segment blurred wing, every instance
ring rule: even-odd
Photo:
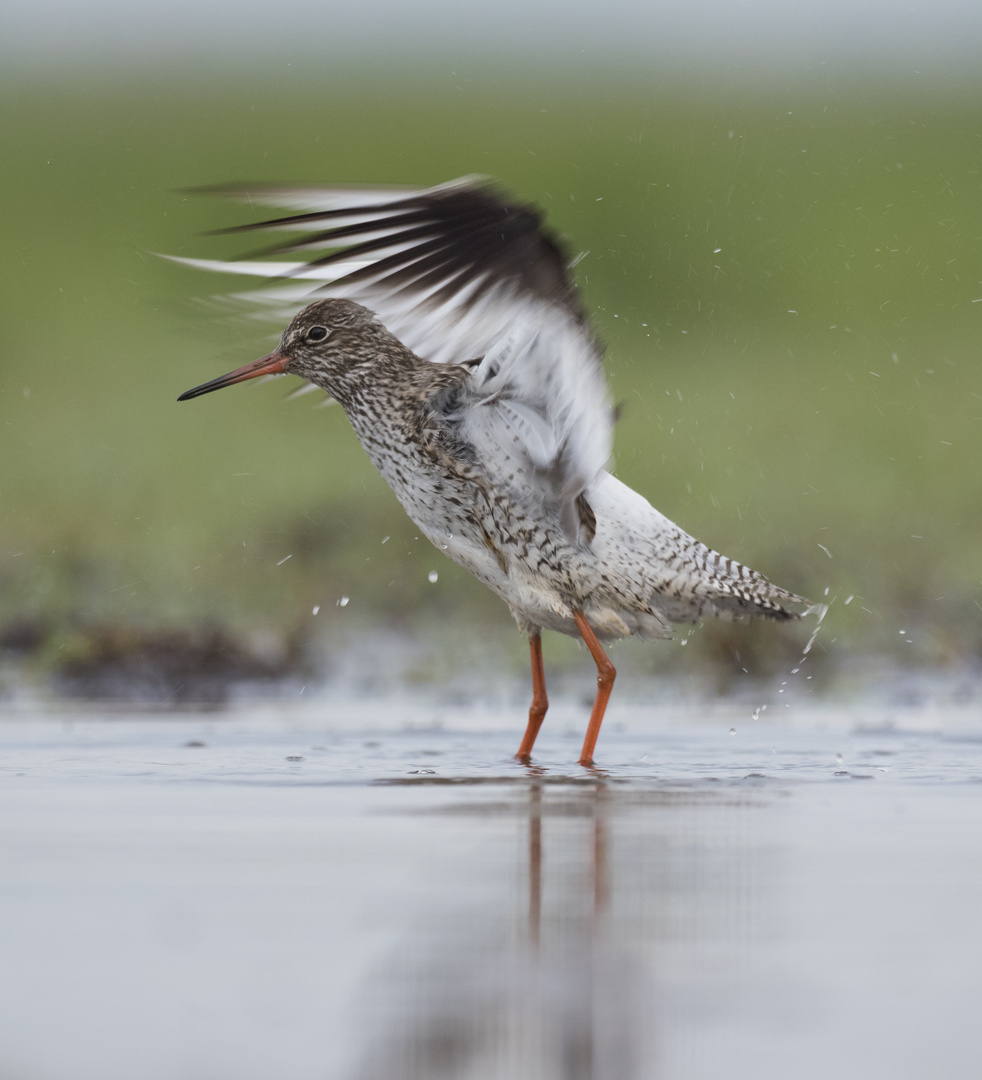
[[[562,312],[531,301],[493,343],[474,369],[459,406],[459,436],[475,447],[484,468],[500,488],[508,487],[530,500],[558,503],[565,529],[573,537],[583,538],[577,500],[609,462],[612,419],[605,380],[594,349],[586,348],[581,328]],[[585,531],[588,539],[592,534],[592,526]]]
[[[429,189],[289,188],[223,188],[210,191],[305,212],[228,230],[232,232],[279,231],[301,234],[264,249],[249,261],[177,260],[198,268],[270,278],[277,284],[241,295],[245,299],[273,306],[284,319],[321,294],[349,298],[376,312],[389,330],[418,355],[438,364],[476,362],[458,418],[462,435],[476,446],[489,471],[526,483],[537,482],[542,495],[566,503],[577,498],[605,466],[610,454],[612,419],[599,347],[593,338],[559,243],[542,226],[539,211],[504,198],[486,179],[470,177]],[[290,254],[293,261],[268,258]]]
[[[535,298],[561,310],[585,327],[587,321],[566,269],[566,259],[556,240],[540,228],[541,216],[534,208],[506,201],[482,178],[466,178],[430,189],[288,188],[211,188],[211,192],[236,196],[249,202],[315,209],[224,231],[234,233],[277,231],[302,234],[265,248],[248,261],[177,260],[198,268],[270,278],[278,284],[245,294],[243,298],[272,305],[291,318],[296,307],[324,295],[347,297],[375,311],[393,334],[416,353],[437,363],[460,362],[482,355],[510,320],[519,302]],[[259,260],[289,254],[301,256],[301,261]]]

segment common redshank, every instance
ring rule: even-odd
[[[702,616],[798,618],[787,606],[807,602],[689,536],[608,471],[614,415],[607,392],[600,346],[590,328],[564,253],[535,208],[513,202],[484,178],[470,177],[429,189],[275,188],[223,189],[226,193],[302,212],[230,230],[299,230],[301,237],[265,249],[255,261],[179,260],[201,268],[279,279],[276,286],[245,295],[294,311],[298,301],[319,297],[294,315],[273,353],[180,395],[183,401],[257,376],[294,373],[340,402],[364,448],[413,521],[435,546],[501,596],[529,641],[533,691],[528,724],[516,757],[527,763],[548,706],[541,648],[542,628],[582,637],[596,664],[598,688],[578,763],[589,766],[616,674],[600,640],[669,637],[672,623],[692,623]],[[261,258],[289,252],[316,254],[299,262]]]

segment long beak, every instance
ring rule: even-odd
[[[277,350],[260,359],[249,363],[231,372],[196,387],[182,394],[177,400],[184,401],[225,387],[236,383],[269,374],[278,374],[284,372],[289,359]]]

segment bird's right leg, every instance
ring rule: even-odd
[[[541,631],[529,635],[533,696],[529,712],[529,719],[526,731],[516,756],[517,760],[527,764],[531,758],[531,751],[547,710],[548,706],[541,646]]]
[[[582,612],[575,609],[572,616],[597,666],[597,680],[598,688],[579,762],[580,766],[593,766],[593,754],[608,701],[610,697],[616,675],[616,671]]]

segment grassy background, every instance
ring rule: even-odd
[[[839,657],[891,656],[911,664],[954,665],[982,658],[982,363],[982,106],[977,87],[939,80],[867,81],[844,72],[788,83],[591,74],[575,84],[561,75],[388,73],[288,68],[254,77],[233,70],[197,80],[171,72],[8,77],[2,88],[0,183],[4,240],[0,348],[0,635],[29,641],[42,666],[90,640],[93,628],[218,626],[292,643],[342,620],[368,627],[419,617],[483,620],[509,634],[505,607],[422,542],[364,456],[340,411],[282,402],[284,383],[244,387],[178,407],[178,393],[266,351],[265,327],[216,317],[191,300],[240,285],[175,267],[148,253],[230,256],[249,246],[199,233],[250,218],[249,209],[179,193],[185,186],[240,179],[429,183],[481,171],[543,207],[574,249],[589,252],[576,271],[608,349],[609,373],[624,415],[617,432],[617,473],[693,534],[814,599],[833,599],[824,640]],[[728,631],[697,635],[687,663],[731,650]],[[766,651],[782,638],[764,629],[741,639]]]

